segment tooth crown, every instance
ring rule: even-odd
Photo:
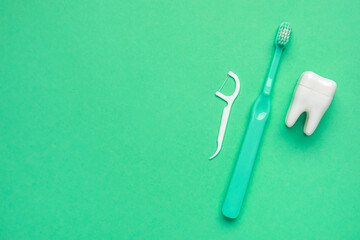
[[[310,71],[306,71],[301,75],[300,79],[299,84],[307,87],[313,90],[330,97],[333,98],[334,95],[337,87],[336,83],[332,80],[324,78]]]
[[[299,80],[296,88],[294,92],[293,98],[289,109],[286,118],[285,122],[288,127],[292,127],[299,117],[303,112],[307,112],[307,117],[306,122],[304,128],[304,134],[310,135],[314,132],[323,115],[328,108],[332,100],[336,90],[337,86],[335,82],[329,79],[324,78],[310,71],[307,71],[302,74]]]

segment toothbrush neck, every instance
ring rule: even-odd
[[[273,84],[276,74],[278,66],[281,56],[283,50],[284,49],[280,47],[276,47],[275,53],[273,59],[265,84],[263,89],[263,93],[269,95],[271,94],[271,89],[272,91]]]

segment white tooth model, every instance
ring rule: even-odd
[[[304,133],[307,135],[311,135],[315,130],[322,117],[328,108],[332,100],[336,90],[337,86],[335,82],[329,79],[324,78],[310,71],[306,71],[299,77],[298,83],[294,92],[292,101],[287,114],[285,122],[288,127],[292,127],[299,117],[303,112],[307,112],[307,116],[304,128]]]

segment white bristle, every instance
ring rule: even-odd
[[[285,22],[280,25],[276,39],[276,44],[280,46],[281,47],[285,47],[286,45],[289,41],[291,33],[291,27],[290,23],[287,23]]]

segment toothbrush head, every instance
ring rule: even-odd
[[[291,34],[291,27],[290,23],[284,22],[279,26],[279,27],[275,41],[276,46],[278,46],[284,48],[289,41]]]

